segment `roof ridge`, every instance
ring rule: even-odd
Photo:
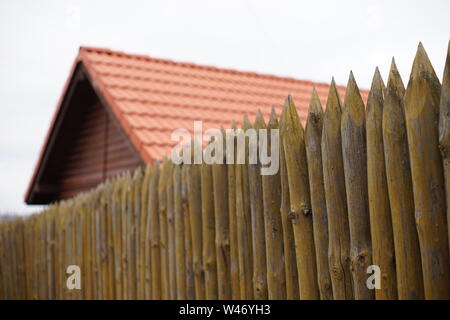
[[[321,81],[305,80],[287,76],[278,76],[273,74],[250,71],[241,71],[233,68],[221,67],[210,65],[204,65],[191,62],[186,62],[176,61],[166,58],[160,58],[152,57],[148,55],[131,53],[127,53],[123,51],[114,50],[107,48],[83,46],[80,46],[79,52],[81,53],[85,51],[90,52],[103,53],[123,57],[133,58],[137,60],[142,60],[158,62],[160,63],[199,69],[238,75],[258,78],[262,78],[288,81],[297,83],[310,84],[313,86],[324,86],[329,87],[328,83]],[[346,85],[336,85],[336,87],[345,89]],[[362,89],[363,91],[367,91],[367,89]]]

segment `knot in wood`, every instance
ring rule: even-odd
[[[307,205],[304,205],[302,208],[302,212],[304,216],[310,216],[312,213],[311,207]]]
[[[296,210],[290,209],[288,216],[292,223],[294,224],[298,223],[298,214],[294,211]]]

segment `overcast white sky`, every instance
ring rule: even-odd
[[[379,66],[385,81],[391,59],[394,55],[401,74],[406,85],[418,41],[422,41],[441,80],[450,32],[450,0],[408,1],[376,0],[370,1],[280,1],[243,0],[239,1],[172,1],[93,1],[1,0],[0,5],[0,212],[24,213],[35,211],[37,206],[25,206],[23,196],[62,88],[80,45],[96,46],[178,60],[327,82],[334,76],[339,84],[346,84],[349,71],[353,70],[360,88],[369,88],[375,66]]]

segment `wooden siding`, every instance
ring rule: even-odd
[[[129,141],[127,141],[117,127],[117,125],[101,104],[96,101],[87,111],[83,116],[76,134],[70,144],[62,172],[59,181],[59,199],[63,199],[72,197],[80,192],[94,187],[106,179],[126,170],[132,170],[141,164],[140,160],[131,148]]]

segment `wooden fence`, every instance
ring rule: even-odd
[[[312,95],[306,127],[302,128],[293,100],[288,96],[279,121],[273,111],[267,125],[259,112],[253,125],[245,117],[242,129],[281,129],[280,169],[276,175],[260,175],[261,164],[193,164],[175,165],[169,160],[108,180],[92,191],[50,206],[41,213],[0,224],[0,298],[5,299],[408,299],[450,299],[449,227],[450,211],[446,202],[450,197],[450,58],[448,54],[442,87],[423,48],[419,45],[406,91],[393,60],[386,87],[376,69],[366,108],[351,73],[342,105],[333,80],[324,113],[316,92]],[[78,265],[81,270],[81,289],[69,290],[66,285],[68,265]],[[367,279],[372,275],[373,265],[378,266],[381,273],[381,288],[374,290],[368,288]],[[249,151],[238,147],[237,154]]]

